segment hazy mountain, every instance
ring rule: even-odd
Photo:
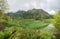
[[[20,11],[20,10],[16,12],[11,12],[7,13],[7,15],[15,18],[18,17],[22,17],[23,15],[26,11]]]
[[[45,11],[41,9],[31,9],[33,10],[23,11],[18,11],[14,13],[13,12],[9,12],[7,15],[14,17],[21,17],[27,19],[33,19],[40,20],[45,19],[52,18],[52,15],[49,14]]]

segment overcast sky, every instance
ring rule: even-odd
[[[56,11],[60,9],[60,0],[8,0],[9,8],[10,10],[8,11],[14,11],[14,12],[18,10],[27,10],[35,8],[40,9],[42,9],[50,13],[50,14],[54,14],[55,12]]]

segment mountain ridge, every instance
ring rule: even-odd
[[[12,12],[7,13],[7,15],[14,17],[21,17],[25,19],[33,19],[40,20],[45,19],[52,18],[52,15],[51,15],[47,12],[42,9],[33,9],[25,11],[20,10],[14,13]]]

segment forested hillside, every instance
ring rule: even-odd
[[[14,13],[12,12],[10,12],[6,15],[11,16],[14,18],[18,17],[19,18],[20,17],[26,19],[33,19],[37,20],[48,19],[52,18],[54,16],[51,15],[47,12],[41,9],[31,9],[33,10],[23,11],[18,11]]]

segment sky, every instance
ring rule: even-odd
[[[8,0],[8,5],[10,6],[8,6],[10,10],[8,11],[12,11],[15,12],[19,10],[27,10],[35,8],[38,9],[42,9],[46,11],[51,14],[53,14],[58,10],[60,10],[60,0]]]

